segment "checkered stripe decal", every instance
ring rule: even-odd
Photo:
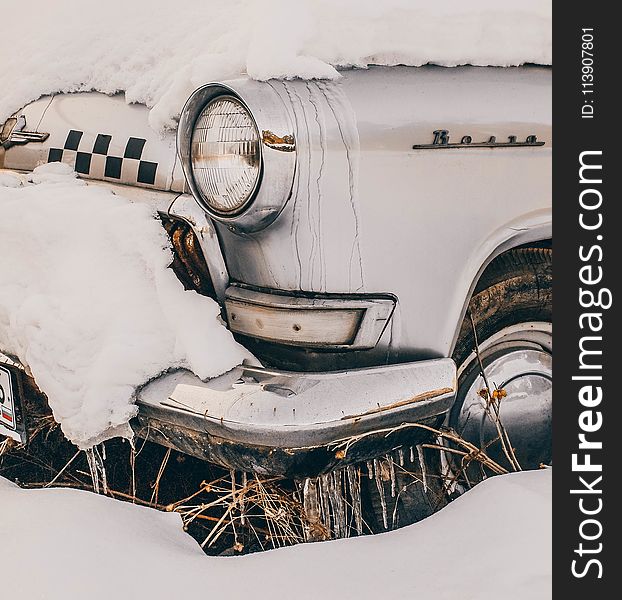
[[[70,130],[67,137],[63,148],[50,148],[48,154],[48,162],[65,162],[74,166],[76,172],[93,177],[104,177],[125,182],[132,181],[147,185],[154,185],[157,171],[158,163],[141,160],[146,139],[130,137],[126,143],[125,150],[122,157],[108,154],[112,136],[104,134],[98,134],[90,151],[84,151],[83,131]]]

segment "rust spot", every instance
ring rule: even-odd
[[[215,293],[207,265],[197,239],[192,229],[187,223],[174,219],[163,219],[163,224],[170,238],[174,251],[174,258],[171,267],[186,289],[195,291],[202,295],[216,299]]]
[[[262,141],[266,146],[279,151],[291,152],[295,151],[295,140],[293,135],[286,135],[282,137],[269,130],[264,130],[262,133]]]

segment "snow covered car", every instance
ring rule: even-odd
[[[135,201],[156,204],[175,251],[174,269],[186,287],[217,299],[226,325],[260,362],[241,366],[215,380],[203,381],[188,371],[170,372],[144,386],[137,395],[139,414],[132,424],[137,434],[186,453],[235,469],[279,476],[314,474],[379,455],[403,444],[414,445],[430,434],[424,426],[448,425],[479,446],[498,437],[489,411],[495,401],[522,467],[551,461],[551,69],[533,66],[507,68],[427,66],[343,70],[340,81],[254,81],[247,78],[204,85],[192,94],[181,114],[177,134],[160,135],[149,128],[147,107],[126,104],[123,97],[95,93],[61,94],[30,103],[5,123],[1,133],[0,168],[27,172],[46,162],[63,161],[90,183],[117,188]],[[25,417],[20,402],[20,364],[0,354],[1,432],[23,437]]]

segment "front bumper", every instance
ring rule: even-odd
[[[140,413],[132,425],[139,436],[230,468],[274,476],[312,475],[343,465],[373,457],[403,444],[415,444],[430,436],[424,428],[402,426],[420,423],[437,425],[453,402],[456,389],[456,366],[450,358],[411,363],[326,373],[298,373],[243,366],[206,383],[185,370],[167,374],[143,387],[136,398]]]

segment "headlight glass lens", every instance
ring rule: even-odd
[[[259,135],[253,118],[245,107],[233,97],[225,96],[217,98],[206,105],[196,122],[192,136],[191,149],[191,156],[194,180],[207,205],[215,212],[224,215],[236,214],[250,201],[257,186],[261,170],[261,157]]]

